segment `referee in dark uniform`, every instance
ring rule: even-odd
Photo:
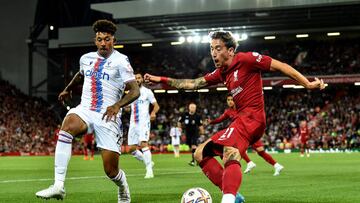
[[[179,118],[178,123],[178,127],[182,129],[183,125],[185,126],[186,144],[191,148],[192,154],[192,159],[190,163],[189,161],[189,165],[194,166],[195,166],[194,155],[194,153],[198,144],[199,135],[205,134],[204,133],[204,129],[201,118],[197,113],[196,115],[196,104],[194,103],[190,103],[188,107],[189,111],[185,113]]]

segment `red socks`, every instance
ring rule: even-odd
[[[232,194],[235,196],[241,184],[242,179],[242,175],[240,163],[239,162],[235,160],[231,160],[226,163],[222,179],[223,180],[223,184],[222,186],[223,190],[223,194]]]
[[[250,160],[247,153],[245,152],[242,156],[242,157],[246,162],[247,163],[248,163],[252,160]]]
[[[211,182],[217,186],[222,190],[223,194],[231,194],[236,195],[237,192],[240,186],[242,180],[242,176],[241,167],[239,162],[234,160],[232,161],[228,161],[225,165],[225,170],[216,159],[212,157],[205,157],[199,164],[203,171],[205,175],[209,178]]]
[[[272,165],[275,165],[276,163],[276,161],[270,156],[272,155],[270,155],[264,151],[259,151],[261,152],[258,152],[259,157],[260,156],[266,161]]]
[[[212,183],[220,188],[220,190],[222,190],[222,186],[223,170],[224,172],[222,165],[213,157],[205,157],[199,164],[202,169],[202,170],[204,173]]]

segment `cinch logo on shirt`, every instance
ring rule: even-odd
[[[91,70],[87,70],[85,73],[85,76],[91,77],[93,76],[97,79],[109,80],[110,76],[105,72],[103,72],[103,73]]]

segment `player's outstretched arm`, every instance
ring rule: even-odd
[[[83,82],[83,75],[78,72],[74,75],[74,76],[72,80],[70,82],[60,94],[59,93],[58,100],[61,101],[64,105],[64,100],[71,97],[71,90],[77,85]]]
[[[283,63],[277,60],[273,59],[272,60],[270,70],[273,71],[279,71],[283,73],[299,83],[301,85],[308,89],[319,89],[321,90],[325,88],[325,85],[322,79],[315,78],[315,80],[311,82],[303,75],[299,72],[289,65],[285,63]]]
[[[207,86],[207,83],[204,77],[200,77],[195,79],[177,79],[165,77],[151,75],[149,74],[145,74],[144,77],[145,82],[148,83],[164,83],[168,85],[177,89],[185,89],[189,90],[198,89]]]
[[[121,108],[131,103],[137,99],[140,95],[140,92],[139,87],[136,81],[134,80],[127,83],[126,84],[126,90],[129,90],[128,94],[124,95],[120,100],[111,106],[107,107],[107,109],[102,118],[103,120],[106,116],[106,121],[108,121],[112,119],[113,117],[116,118],[116,116],[120,109]]]

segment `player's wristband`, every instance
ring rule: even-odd
[[[169,78],[167,77],[160,77],[160,82],[167,84],[169,80]]]

